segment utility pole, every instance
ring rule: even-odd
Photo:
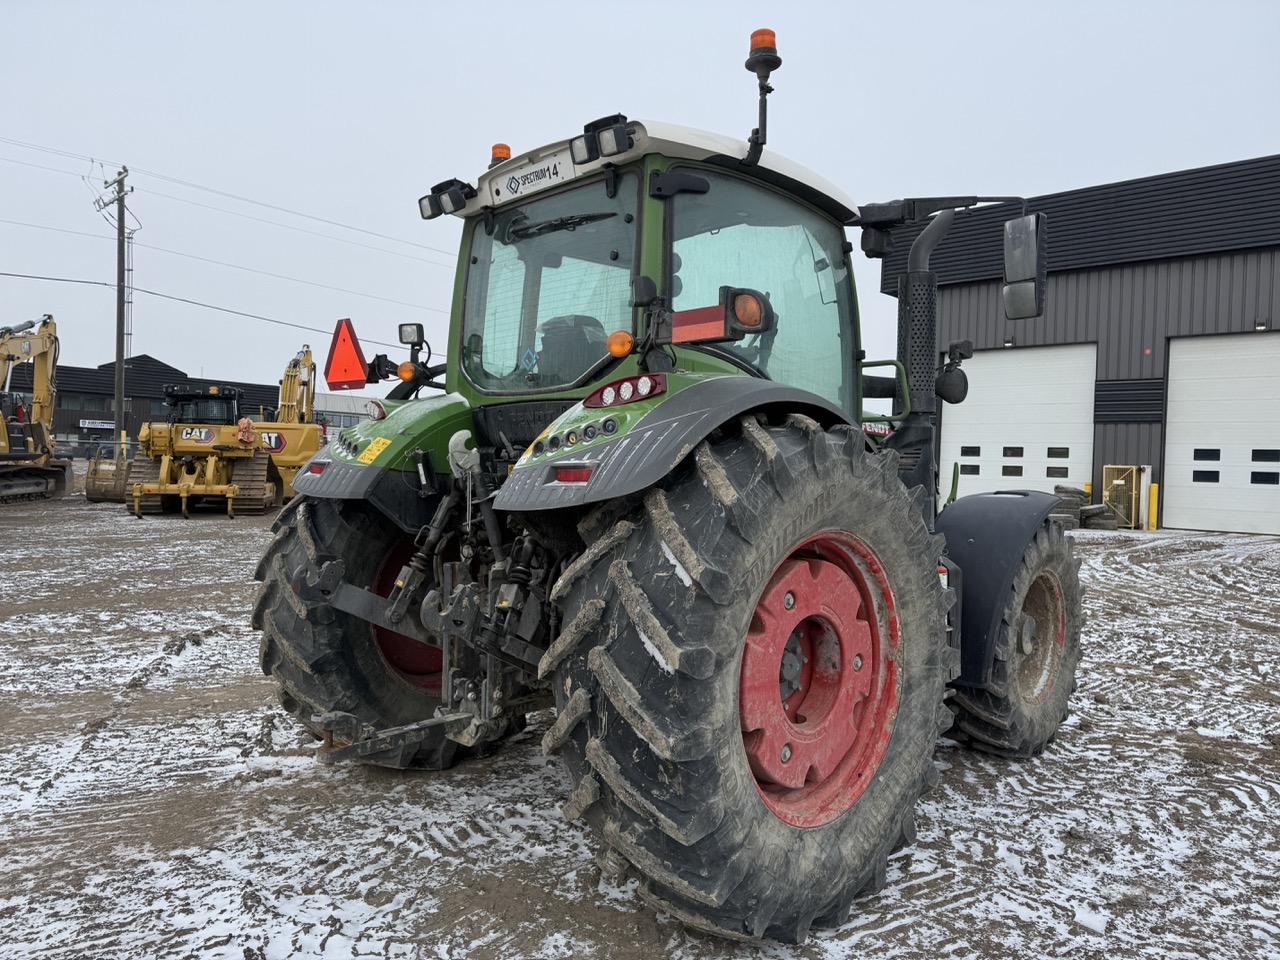
[[[122,167],[116,179],[104,182],[104,189],[116,188],[114,196],[101,198],[94,203],[100,211],[113,202],[116,206],[117,252],[116,350],[114,388],[114,419],[117,436],[126,429],[124,413],[124,357],[126,298],[126,255],[125,198],[132,188],[125,189],[124,183],[128,173],[127,167]]]

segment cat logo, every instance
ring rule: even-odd
[[[215,431],[207,427],[183,427],[181,433],[181,440],[204,444],[212,443],[215,437]]]
[[[283,433],[275,432],[261,432],[262,445],[264,449],[272,453],[280,453],[287,447],[287,439]]]

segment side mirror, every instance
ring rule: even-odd
[[[641,275],[634,278],[632,282],[632,306],[644,308],[650,306],[658,297],[656,282],[650,277],[646,275]]]
[[[1013,320],[1037,318],[1043,315],[1047,280],[1046,237],[1046,219],[1044,214],[1032,214],[1006,222],[1004,229],[1004,248],[1005,256],[1003,296],[1006,317]]]

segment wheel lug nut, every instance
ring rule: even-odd
[[[784,744],[781,751],[781,762],[785,764],[791,759],[792,751],[790,744]]]
[[[792,610],[795,606],[795,597],[793,593],[789,592],[784,595],[784,608],[787,610]]]
[[[861,670],[863,663],[863,659],[861,655],[855,655],[853,662],[853,667],[855,671]]]

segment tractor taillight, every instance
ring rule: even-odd
[[[589,467],[557,467],[555,470],[555,478],[556,482],[567,483],[585,483],[589,481],[592,475],[593,468]]]
[[[600,388],[583,400],[583,406],[589,408],[600,408],[611,407],[652,398],[666,392],[666,379],[664,374],[646,374],[622,379]]]
[[[315,475],[319,475],[323,473],[328,465],[328,461],[319,461],[317,462],[312,462],[307,469],[308,474]]]

